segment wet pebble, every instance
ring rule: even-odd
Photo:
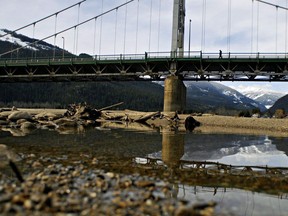
[[[0,175],[0,214],[5,214],[14,213],[20,215],[46,214],[81,215],[182,215],[191,212],[195,210],[191,204],[183,202],[175,198],[171,198],[173,187],[168,183],[157,179],[139,175],[127,175],[111,172],[107,172],[94,168],[88,167],[77,161],[68,165],[61,164],[59,159],[54,164],[55,159],[47,160],[43,158],[37,161],[34,157],[26,156],[26,159],[32,167],[25,175],[25,182],[21,184],[15,179],[6,177]],[[208,206],[204,215],[209,215],[209,212],[213,210],[213,206]],[[205,208],[200,210],[204,212]]]

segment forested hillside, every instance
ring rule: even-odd
[[[285,96],[276,101],[274,105],[271,107],[269,111],[272,113],[276,113],[274,112],[278,109],[283,109],[287,114],[288,112],[288,95]]]
[[[96,108],[100,108],[120,102],[124,102],[125,103],[118,108],[125,109],[133,109],[145,111],[163,110],[163,86],[149,82],[99,82],[79,83],[74,82],[66,83],[0,83],[0,106],[37,107],[65,108],[68,104],[75,103],[86,102]]]

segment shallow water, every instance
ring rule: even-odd
[[[246,185],[224,186],[219,182],[200,181],[189,181],[188,177],[182,182],[180,176],[173,176],[173,173],[181,173],[181,163],[198,162],[217,162],[235,166],[288,167],[288,138],[267,137],[264,133],[263,136],[231,134],[213,134],[174,132],[167,130],[152,130],[144,131],[124,129],[109,129],[97,128],[86,130],[76,130],[59,132],[46,130],[37,130],[25,136],[12,136],[10,132],[0,131],[0,143],[4,144],[17,153],[34,154],[38,157],[56,157],[69,159],[98,158],[105,170],[113,167],[113,171],[123,171],[123,166],[119,166],[124,160],[126,173],[130,166],[137,172],[136,164],[145,165],[151,159],[157,159],[157,163],[153,167],[154,175],[159,171],[159,176],[164,167],[172,173],[167,179],[174,180],[175,191],[171,196],[197,202],[217,201],[217,211],[235,215],[285,215],[288,210],[287,191],[275,189],[271,192],[268,185],[266,190],[259,191],[250,186],[248,180]],[[185,175],[189,175],[189,169]],[[146,166],[151,167],[151,164]]]

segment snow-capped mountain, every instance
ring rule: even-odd
[[[39,57],[47,56],[51,56],[54,53],[57,57],[57,55],[61,56],[63,51],[62,49],[56,46],[54,46],[44,41],[38,41],[37,39],[33,39],[24,35],[13,32],[6,29],[0,29],[0,42],[1,52],[3,56],[1,57],[11,57],[11,55],[14,57],[27,57],[28,54],[30,57],[32,52]],[[15,52],[10,53],[11,50],[15,50]],[[67,54],[69,54],[68,51]]]
[[[266,107],[258,102],[254,100],[249,98],[237,91],[231,88],[216,82],[185,82],[187,89],[187,102],[191,104],[191,106],[213,111],[219,112],[233,110],[249,110],[258,109],[263,112],[266,111]]]
[[[12,33],[11,34],[8,30],[2,29],[0,29],[0,41],[9,42],[12,44],[17,45],[21,47],[27,47],[27,49],[36,50],[37,50],[36,48],[31,46],[28,41],[23,40],[24,38],[22,39],[16,35]]]
[[[274,104],[277,100],[285,95],[285,93],[268,90],[258,87],[248,87],[244,88],[240,88],[237,90],[247,97],[252,99],[262,104],[268,109],[274,105]]]

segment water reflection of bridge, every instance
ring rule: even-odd
[[[177,179],[181,182],[191,185],[199,186],[231,188],[248,188],[253,191],[261,189],[270,193],[277,191],[283,193],[288,193],[288,187],[286,181],[288,174],[288,167],[245,166],[237,166],[209,161],[216,152],[223,148],[231,147],[232,143],[237,141],[241,136],[232,136],[212,134],[205,135],[205,141],[203,141],[203,134],[191,133],[188,134],[161,128],[161,135],[150,128],[150,132],[144,133],[139,131],[127,133],[127,130],[88,130],[82,134],[70,134],[66,136],[57,136],[56,131],[35,131],[32,136],[26,136],[21,139],[21,146],[18,141],[7,136],[2,137],[3,142],[7,143],[15,152],[19,152],[51,157],[51,150],[55,157],[63,157],[63,155],[69,155],[70,160],[73,159],[79,160],[79,153],[81,159],[90,160],[94,157],[98,159],[97,167],[106,169],[108,164],[109,169],[131,173],[133,171],[151,175],[160,176],[173,180]],[[249,139],[245,138],[245,142],[244,147],[249,145]],[[279,144],[276,139],[274,146],[278,148]],[[82,159],[81,155],[87,155]],[[187,150],[191,153],[194,154],[187,154]],[[218,141],[213,142],[211,138]],[[198,154],[199,158],[193,155]]]
[[[105,169],[109,164],[109,169],[130,173],[136,172],[145,175],[150,175],[168,179],[173,182],[180,182],[187,185],[207,187],[216,189],[219,188],[236,188],[254,191],[260,191],[281,196],[288,193],[288,186],[286,182],[288,175],[288,167],[249,166],[243,165],[230,165],[218,162],[204,161],[193,161],[183,160],[185,140],[185,134],[164,130],[162,133],[162,151],[151,157],[131,157],[121,158],[120,161],[112,162],[110,157],[109,159],[100,158],[98,166]]]

